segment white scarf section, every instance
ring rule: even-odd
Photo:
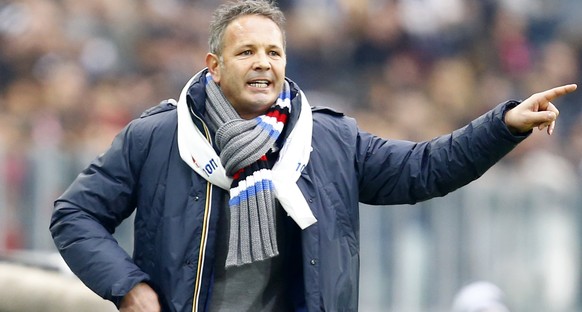
[[[313,224],[317,221],[299,188],[296,183],[309,160],[311,151],[312,128],[313,128],[311,108],[303,92],[299,91],[301,110],[298,120],[285,142],[279,153],[279,158],[272,168],[272,181],[275,191],[275,196],[289,216],[303,229]],[[228,177],[218,155],[211,144],[208,128],[204,125],[206,136],[193,123],[187,103],[187,94],[190,87],[199,77],[201,73],[197,73],[184,87],[177,103],[178,130],[177,135],[179,152],[182,160],[198,174],[211,183],[228,191],[231,187],[232,179]]]

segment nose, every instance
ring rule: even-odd
[[[271,69],[271,64],[268,55],[265,53],[257,53],[256,55],[256,59],[254,65],[254,69],[257,70],[267,70]]]

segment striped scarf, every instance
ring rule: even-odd
[[[239,183],[233,183],[234,177],[240,169],[235,165],[230,169],[232,176],[227,175],[225,167],[210,140],[206,127],[198,128],[194,123],[194,119],[201,119],[188,104],[188,93],[192,86],[202,78],[207,82],[208,77],[204,76],[208,71],[204,69],[191,78],[183,88],[178,101],[168,100],[177,107],[177,141],[180,157],[192,170],[212,184],[225,190],[232,190],[232,202],[234,209],[228,209],[235,213],[234,220],[239,220],[238,225],[233,225],[231,230],[232,236],[229,249],[231,255],[227,264],[228,266],[239,265],[249,261],[249,253],[251,261],[272,256],[277,254],[274,226],[274,211],[266,206],[274,207],[274,200],[265,200],[274,198],[302,230],[318,222],[297,184],[303,169],[308,165],[310,157],[313,125],[311,108],[307,99],[302,91],[298,89],[296,99],[293,103],[293,113],[299,115],[293,127],[286,130],[286,135],[278,152],[277,160],[271,169],[263,168],[257,171],[250,165],[248,170],[253,174],[246,174],[244,170],[237,177]],[[254,121],[255,125],[260,125],[261,132],[274,133],[268,136],[270,142],[276,142],[286,120],[277,116],[274,110],[270,119],[262,116]],[[289,87],[286,83],[284,90],[274,106],[287,107],[291,113]],[[207,91],[210,101],[221,101],[225,97],[210,86]],[[207,109],[217,104],[220,116],[225,111],[231,111],[223,105],[230,103],[226,102],[208,103]],[[276,150],[279,146],[271,144],[269,148],[249,164],[253,164],[264,155]],[[237,114],[232,122],[228,116],[225,123],[241,123]],[[240,210],[247,211],[245,219],[241,217]],[[255,197],[257,210],[250,199]],[[258,204],[264,196],[264,207]],[[210,204],[208,213],[212,214],[213,206]],[[272,253],[264,247],[271,245]],[[269,218],[269,211],[273,213],[273,218]],[[254,252],[260,255],[253,259]],[[243,208],[243,201],[249,208]],[[212,126],[217,130],[221,127]],[[243,263],[243,253],[246,257]],[[239,211],[238,218],[235,211]],[[228,148],[223,145],[223,150]]]
[[[232,178],[229,203],[230,219],[230,228],[228,254],[226,261],[226,267],[237,266],[267,259],[278,255],[275,224],[276,201],[272,180],[272,172],[267,160],[267,154],[277,151],[276,142],[284,128],[291,110],[289,83],[285,81],[284,88],[277,100],[264,115],[248,120],[242,119],[229,102],[208,73],[206,79],[206,87],[207,99],[206,106],[208,123],[216,131],[215,142],[220,152],[219,156],[228,177]]]

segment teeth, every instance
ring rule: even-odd
[[[267,86],[269,85],[268,81],[256,81],[249,83],[252,87],[263,88],[269,87]]]

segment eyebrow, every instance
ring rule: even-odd
[[[258,47],[257,46],[256,44],[248,43],[242,43],[241,45],[235,46],[235,49],[252,48]],[[283,50],[283,47],[279,45],[271,44],[266,46],[267,49],[274,49]]]

